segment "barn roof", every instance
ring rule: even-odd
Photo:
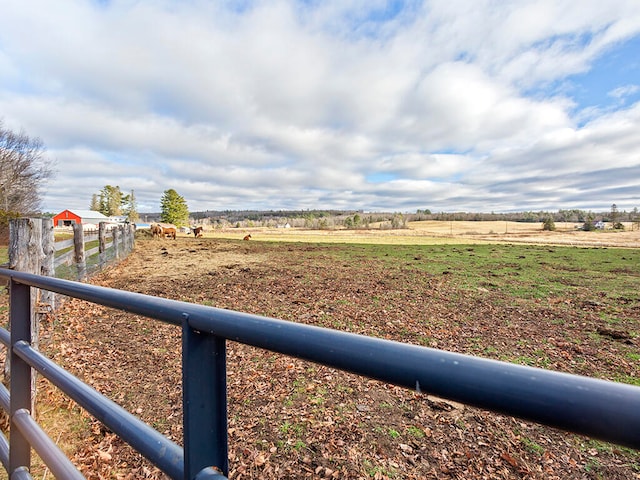
[[[108,220],[108,217],[105,216],[101,213],[97,211],[90,210],[86,210],[66,209],[70,212],[76,215],[81,218],[100,219]]]

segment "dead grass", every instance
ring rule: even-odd
[[[541,223],[532,223],[493,221],[421,221],[409,222],[406,229],[313,230],[294,228],[268,228],[264,227],[217,229],[207,229],[204,233],[205,238],[241,239],[250,232],[253,241],[271,241],[317,243],[351,243],[417,245],[501,243],[524,243],[557,245],[611,247],[625,247],[636,248],[640,247],[640,230],[633,231],[631,223],[625,224],[626,230],[622,231],[609,230],[588,232],[580,230],[582,223],[556,222],[556,232],[543,231]]]

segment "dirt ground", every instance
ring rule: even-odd
[[[237,479],[370,479],[581,479],[585,478],[640,479],[640,462],[637,452],[512,418],[438,399],[303,361],[228,342],[228,383],[230,478]],[[594,339],[592,334],[599,318],[593,307],[574,298],[575,310],[562,305],[529,303],[504,305],[504,299],[457,290],[446,276],[419,276],[410,266],[400,265],[394,270],[363,258],[356,269],[351,262],[326,264],[330,254],[317,245],[228,240],[216,238],[161,240],[139,237],[134,253],[119,265],[95,277],[92,283],[143,293],[415,343],[421,338],[429,338],[431,347],[494,358],[520,351],[527,355],[519,339],[530,338],[529,349],[545,348],[552,369],[607,378],[623,373],[637,375],[638,365],[619,363],[629,345],[613,339]],[[180,332],[177,327],[71,299],[43,328],[42,348],[50,357],[175,441],[181,443]],[[162,474],[136,455],[114,435],[48,389],[45,410],[62,414],[68,425],[53,427],[88,479],[164,478]],[[567,329],[577,342],[564,341]],[[564,320],[561,324],[552,320],[560,315]],[[577,354],[587,362],[574,361]]]

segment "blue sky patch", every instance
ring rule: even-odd
[[[590,70],[585,73],[569,77],[566,86],[570,95],[577,103],[576,110],[581,110],[593,107],[606,109],[608,108],[629,105],[640,100],[640,91],[629,87],[636,86],[640,87],[640,36],[637,36],[605,53],[595,61]]]
[[[399,177],[395,174],[384,172],[376,172],[366,176],[366,181],[370,183],[383,183],[395,180]]]

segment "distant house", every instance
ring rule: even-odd
[[[74,224],[82,224],[84,228],[89,225],[97,227],[100,222],[108,222],[111,220],[101,213],[96,211],[88,210],[64,210],[53,217],[53,222],[55,227],[71,226]]]
[[[604,229],[605,227],[605,223],[601,220],[594,223],[594,227],[597,229]]]

